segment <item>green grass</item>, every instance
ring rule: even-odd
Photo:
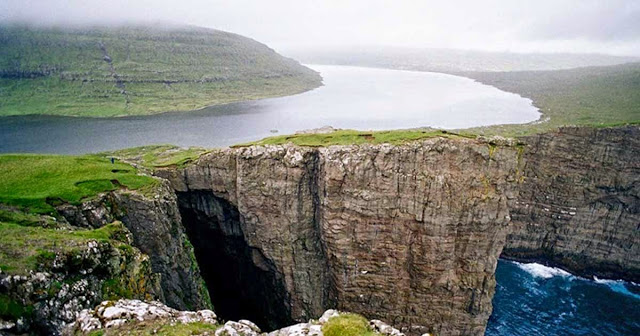
[[[640,124],[640,62],[620,65],[601,67],[591,67],[566,70],[546,71],[463,73],[461,74],[506,91],[512,92],[532,99],[534,104],[543,113],[542,122],[516,125],[501,125],[471,128],[464,131],[480,134],[494,135],[519,136],[545,132],[564,126],[581,126],[604,127],[632,124]]]
[[[152,185],[157,182],[152,177],[138,175],[136,169],[129,165],[117,161],[113,165],[107,158],[96,155],[72,156],[49,155],[11,154],[0,155],[0,167],[3,177],[0,181],[0,203],[20,207],[34,213],[50,213],[54,211],[53,205],[65,202],[76,204],[99,193],[113,190],[123,187],[133,190],[142,188]]]
[[[242,36],[210,29],[185,26],[154,28],[149,26],[64,28],[33,28],[15,25],[0,26],[0,116],[34,114],[100,117],[131,115],[144,115],[169,111],[184,111],[197,109],[210,105],[294,94],[314,88],[322,83],[318,74],[290,59],[282,57],[264,45]],[[105,50],[111,61],[111,66],[105,59]]]
[[[25,306],[4,294],[0,294],[0,318],[12,319],[15,320],[21,317],[31,315],[34,307],[31,305]]]
[[[167,336],[181,336],[202,335],[206,333],[213,335],[215,331],[220,328],[220,326],[201,322],[195,322],[183,324],[181,323],[172,323],[164,321],[146,321],[142,322],[136,321],[132,321],[121,326],[98,330],[93,331],[90,335],[101,336],[121,335],[144,336],[152,335]]]
[[[120,159],[135,163],[141,166],[149,168],[170,167],[181,167],[196,160],[199,156],[209,151],[199,147],[192,147],[186,148],[170,145],[151,145],[101,153],[100,154],[109,157],[116,157]]]
[[[117,241],[125,231],[123,224],[118,222],[113,223],[97,229],[89,230],[75,230],[71,231],[45,228],[41,227],[27,227],[14,223],[0,222],[0,268],[4,272],[19,274],[27,273],[32,270],[37,270],[42,265],[46,265],[53,261],[56,253],[67,253],[86,246],[89,241]],[[120,241],[119,245],[125,244]]]
[[[270,137],[254,142],[237,145],[233,147],[244,147],[252,145],[279,145],[288,143],[302,146],[317,147],[335,145],[381,144],[385,143],[398,145],[413,141],[436,137],[455,138],[476,137],[439,130],[403,130],[381,131],[370,131],[338,130],[329,133],[284,135],[280,136]]]
[[[323,336],[381,336],[381,334],[375,332],[370,328],[369,323],[363,316],[357,314],[345,313],[338,316],[330,318],[322,327]]]
[[[26,213],[18,211],[12,211],[4,209],[0,209],[0,222],[8,222],[15,223],[22,226],[30,226],[47,227],[54,228],[58,226],[58,224],[53,217],[45,217],[34,214]]]

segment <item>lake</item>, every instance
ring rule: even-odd
[[[340,66],[311,65],[310,67],[320,72],[324,80],[324,86],[298,95],[213,106],[191,112],[170,112],[157,115],[101,119],[91,118],[39,116],[0,117],[0,152],[27,152],[77,154],[110,150],[153,144],[173,144],[181,146],[219,147],[256,140],[278,134],[289,134],[301,130],[327,126],[363,130],[374,130],[428,127],[451,129],[496,124],[531,122],[538,119],[540,114],[530,100],[466,78],[436,73]]]

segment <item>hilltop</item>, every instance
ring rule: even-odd
[[[151,114],[169,111],[188,111],[215,104],[295,94],[321,86],[321,76],[295,61],[281,56],[265,45],[243,36],[217,30],[187,26],[158,27],[138,26],[68,28],[41,28],[14,25],[0,27],[0,116],[32,114],[102,117]]]

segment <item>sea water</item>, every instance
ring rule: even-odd
[[[510,261],[500,260],[496,271],[497,285],[493,303],[494,309],[488,324],[486,336],[540,335],[640,335],[640,285],[622,281],[597,279],[588,279],[575,276],[563,270],[534,263],[525,264]]]

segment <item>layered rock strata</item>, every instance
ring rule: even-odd
[[[519,188],[519,197],[510,207],[512,222],[503,255],[508,258],[524,261],[535,261],[555,265],[584,276],[594,276],[640,282],[640,128],[636,126],[598,129],[588,128],[563,128],[558,131],[520,139],[528,144],[522,158],[525,176]]]
[[[325,308],[335,307],[387,321],[413,335],[428,332],[451,335],[482,335],[490,312],[495,285],[494,271],[507,234],[509,221],[508,200],[515,199],[519,172],[518,147],[499,146],[474,140],[435,138],[401,146],[386,145],[334,146],[323,148],[304,148],[292,146],[270,146],[218,150],[204,156],[194,165],[178,171],[166,170],[157,173],[169,179],[177,192],[187,231],[196,232],[206,246],[205,232],[215,233],[208,245],[224,244],[227,238],[243,242],[243,261],[251,263],[254,270],[238,275],[236,280],[244,279],[252,284],[270,284],[273,294],[252,299],[259,302],[253,309],[256,316],[263,312],[259,306],[269,306],[275,312],[289,314],[292,321],[303,321],[320,314]],[[217,260],[207,259],[207,251],[194,242],[201,269]],[[210,288],[218,315],[223,315],[225,302],[217,302],[215,286]]]

